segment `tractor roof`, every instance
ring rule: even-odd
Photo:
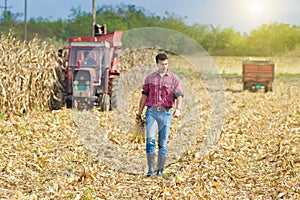
[[[121,47],[122,45],[121,38],[122,40],[122,31],[116,31],[111,33],[100,35],[95,37],[89,36],[71,37],[69,40],[69,42],[70,44],[74,42],[80,43],[81,42],[88,42],[92,43],[105,42],[105,41],[111,44],[110,45],[110,46],[117,47]]]

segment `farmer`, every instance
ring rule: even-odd
[[[183,96],[183,91],[180,85],[180,80],[178,76],[169,71],[168,66],[168,58],[166,54],[161,53],[156,56],[156,62],[158,70],[148,75],[142,87],[142,95],[139,104],[139,109],[137,113],[137,120],[142,120],[141,116],[143,112],[144,107],[147,106],[146,113],[146,148],[148,167],[148,171],[147,176],[149,177],[154,176],[155,145],[156,141],[156,134],[158,130],[158,151],[157,176],[162,176],[164,166],[168,150],[168,136],[170,129],[172,119],[172,115],[176,117],[180,116]]]
[[[93,66],[97,65],[96,61],[91,57],[90,58],[89,53],[90,52],[86,51],[84,53],[84,59],[82,63],[83,65],[87,66],[90,65],[88,66]]]

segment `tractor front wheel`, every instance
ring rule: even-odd
[[[101,110],[104,111],[109,111],[110,107],[110,96],[107,94],[103,94],[102,99],[101,106]]]
[[[120,106],[120,97],[118,89],[119,89],[119,82],[118,84],[119,79],[117,78],[111,78],[110,81],[109,94],[110,92],[110,105],[111,103],[110,108],[112,110],[118,110]]]

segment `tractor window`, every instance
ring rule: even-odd
[[[82,64],[80,65],[85,66],[92,66],[96,67],[101,65],[101,58],[103,54],[101,50],[103,49],[95,48],[74,48],[72,49],[71,50],[71,55],[70,66],[77,66],[77,61],[80,60]]]

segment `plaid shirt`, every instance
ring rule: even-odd
[[[147,95],[146,106],[150,107],[155,106],[160,106],[166,108],[172,108],[174,104],[175,99],[179,96],[183,96],[183,91],[180,85],[180,80],[178,76],[168,71],[167,73],[162,76],[161,76],[159,72],[156,71],[148,75],[146,78],[142,88],[143,90],[143,94]]]

